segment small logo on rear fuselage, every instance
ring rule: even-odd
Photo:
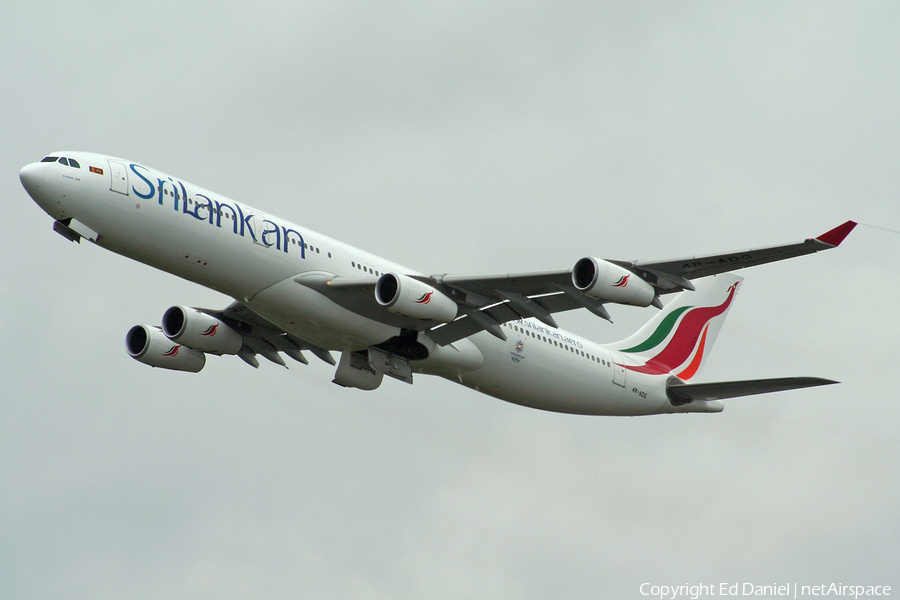
[[[511,359],[514,363],[518,363],[524,360],[524,343],[521,339],[517,339],[514,350],[510,352],[511,356]]]

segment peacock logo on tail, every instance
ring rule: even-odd
[[[720,305],[711,307],[681,307],[670,313],[644,341],[630,348],[619,350],[624,353],[636,353],[648,351],[658,347],[668,339],[668,343],[642,365],[620,365],[631,371],[648,374],[667,374],[671,373],[684,380],[691,379],[697,372],[702,362],[710,323],[713,319],[726,311],[733,300],[739,283],[735,283],[728,288],[728,296]]]

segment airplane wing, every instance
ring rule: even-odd
[[[436,325],[434,321],[404,316],[391,311],[375,300],[376,279],[339,277],[328,273],[305,274],[294,279],[299,284],[312,287],[347,309],[380,322],[415,331],[422,331],[440,345],[445,345],[484,330],[500,338],[506,339],[500,324],[521,318],[533,317],[553,327],[557,326],[552,314],[582,307],[605,319],[612,320],[604,305],[608,301],[586,294],[573,284],[573,269],[555,271],[474,275],[408,275],[413,279],[432,287],[457,304],[459,316],[451,322]],[[819,236],[796,243],[727,253],[660,261],[599,261],[620,267],[627,273],[634,274],[652,287],[653,305],[660,307],[659,295],[695,289],[689,280],[818,252],[838,246],[857,225],[854,221],[847,222]]]
[[[693,289],[678,282],[676,278],[693,279],[800,256],[836,247],[846,238],[856,225],[852,220],[847,222],[815,238],[808,239],[799,243],[706,256],[692,257],[663,261],[639,261],[628,263],[617,263],[639,274],[646,273],[646,280],[659,280],[660,294],[683,289]],[[675,289],[666,289],[671,284],[675,285]]]
[[[235,302],[223,310],[196,309],[222,320],[243,337],[243,345],[237,356],[256,369],[259,365],[256,356],[261,356],[281,366],[286,366],[279,353],[283,353],[303,364],[309,364],[302,351],[307,350],[325,362],[333,366],[337,364],[329,351],[285,331],[257,314],[239,302]]]

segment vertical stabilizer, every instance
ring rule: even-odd
[[[695,291],[684,291],[674,298],[665,308],[633,335],[624,340],[605,346],[623,356],[625,369],[650,374],[672,374],[685,381],[689,380],[699,372],[708,357],[714,342],[743,278],[727,273],[697,281]]]

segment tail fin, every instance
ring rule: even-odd
[[[668,304],[665,308],[633,335],[621,341],[606,346],[619,354],[624,358],[624,368],[637,372],[653,374],[672,374],[684,381],[689,380],[699,372],[710,352],[717,335],[743,278],[726,272],[726,274],[705,278],[697,282],[696,290],[682,292]]]

